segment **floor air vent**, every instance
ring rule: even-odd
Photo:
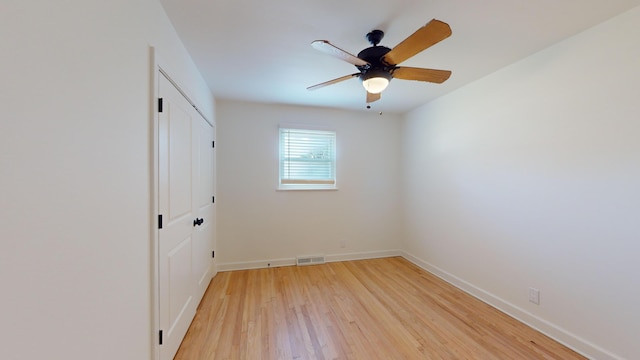
[[[323,264],[325,263],[325,259],[324,255],[319,255],[317,256],[298,256],[297,259],[296,264],[299,266],[310,265],[319,264]]]

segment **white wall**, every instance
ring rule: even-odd
[[[217,101],[217,161],[218,181],[217,185],[219,269],[260,266],[289,263],[296,255],[332,254],[334,260],[347,253],[380,252],[399,249],[400,241],[399,141],[400,127],[399,117],[375,112],[361,112],[225,101]],[[278,126],[281,122],[322,125],[334,128],[337,133],[337,191],[276,191],[278,180]],[[342,240],[347,240],[346,248],[339,247]]]
[[[150,359],[152,340],[150,274],[151,224],[151,74],[149,45],[155,46],[177,78],[205,112],[213,116],[213,98],[178,39],[159,4],[154,0],[97,0],[39,1],[3,0],[0,6],[0,46],[2,53],[0,60],[0,99],[2,114],[0,125],[0,285],[2,293],[0,300],[0,359]]]
[[[640,109],[639,104],[640,84],[640,7],[532,56],[410,113],[403,122],[404,198],[406,212],[404,248],[411,258],[453,282],[595,358],[640,359],[640,310],[640,260]],[[540,306],[527,302],[528,286],[541,289]]]

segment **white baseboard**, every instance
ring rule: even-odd
[[[348,253],[328,255],[325,256],[326,262],[334,262],[345,261],[360,260],[391,257],[401,256],[402,252],[399,250],[386,250],[382,251],[361,252],[353,253]]]
[[[258,269],[265,268],[273,267],[292,266],[296,264],[296,258],[285,258],[283,259],[271,259],[250,261],[242,262],[220,263],[217,266],[217,270],[220,272],[240,270]]]
[[[532,314],[523,309],[477,287],[468,282],[404,251],[400,251],[402,257],[463,291],[546,335],[590,359],[607,360],[624,360],[624,359],[602,348],[583,339],[548,321]]]
[[[296,265],[296,258],[272,259],[261,260],[242,262],[220,263],[217,266],[217,271],[222,272],[227,271],[242,270],[266,268],[273,267],[292,266]],[[333,254],[325,255],[325,262],[331,262],[371,259],[388,257],[401,256],[402,252],[399,250],[381,250],[383,251],[360,252],[337,254]]]

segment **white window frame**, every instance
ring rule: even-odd
[[[328,128],[316,127],[307,125],[293,124],[280,124],[278,131],[278,186],[277,190],[337,190],[336,165],[336,161],[337,135],[335,130]],[[283,167],[288,163],[284,157],[286,151],[283,142],[283,132],[288,130],[315,133],[319,135],[326,134],[332,139],[332,147],[329,151],[331,171],[332,178],[318,179],[288,179],[285,174],[285,170]]]

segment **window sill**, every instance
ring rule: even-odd
[[[338,189],[337,187],[333,186],[329,187],[307,186],[293,185],[295,186],[280,186],[275,190],[278,191],[337,191]]]

